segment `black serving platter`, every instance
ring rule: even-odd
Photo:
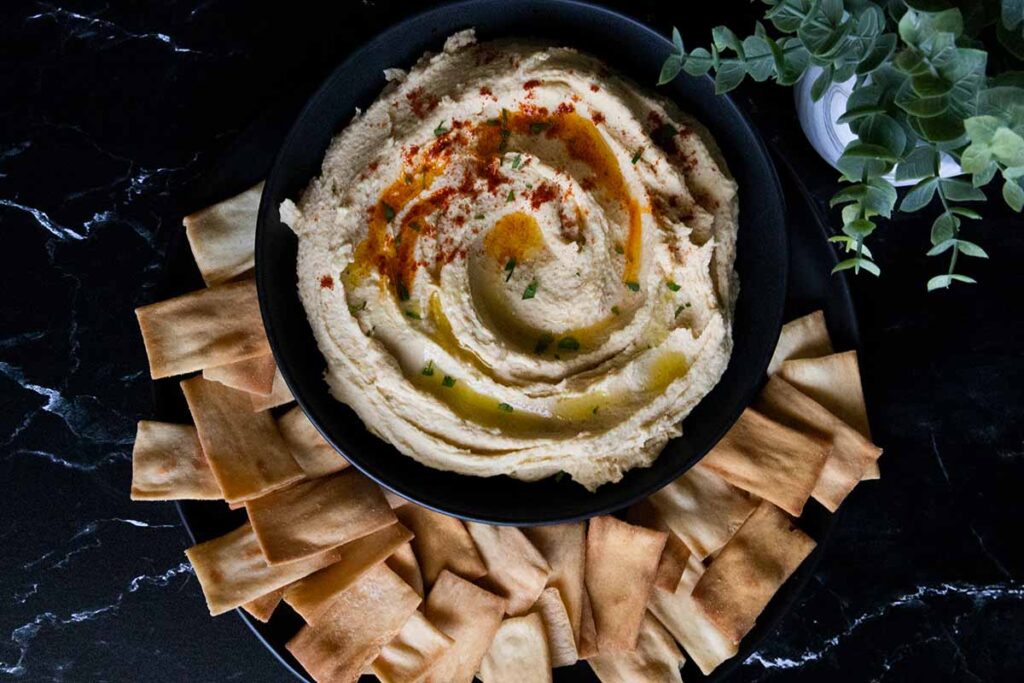
[[[278,207],[285,198],[295,199],[318,171],[331,138],[351,119],[356,107],[367,108],[383,89],[385,67],[409,67],[426,51],[439,51],[447,35],[474,26],[480,40],[507,37],[538,38],[588,51],[642,84],[653,84],[672,44],[643,24],[604,8],[565,0],[473,0],[441,7],[403,21],[367,43],[336,69],[305,106],[284,142],[268,176],[261,203],[256,243],[256,275],[265,326],[276,360],[295,398],[326,439],[356,467],[386,488],[425,507],[462,518],[496,524],[533,525],[580,519],[618,510],[646,496],[682,474],[709,451],[740,415],[760,386],[781,326],[786,291],[787,261],[786,211],[778,178],[760,137],[729,98],[715,95],[711,79],[682,76],[660,91],[703,122],[715,137],[740,188],[740,222],[736,268],[740,277],[740,292],[735,313],[733,354],[724,376],[684,422],[684,436],[671,440],[652,466],[632,470],[619,482],[602,486],[594,494],[567,479],[525,483],[505,476],[478,478],[427,468],[370,433],[353,411],[332,397],[323,378],[325,363],[312,334],[296,290],[296,236],[280,221]]]

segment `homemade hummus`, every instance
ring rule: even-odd
[[[335,398],[353,407],[369,429],[407,455],[431,467],[479,476],[505,474],[530,481],[564,471],[589,489],[620,479],[628,469],[650,465],[670,438],[681,434],[681,421],[720,379],[732,351],[732,312],[738,285],[733,267],[737,221],[737,188],[706,129],[668,103],[576,50],[516,41],[477,44],[471,30],[450,36],[441,54],[424,56],[410,72],[387,70],[388,88],[368,110],[358,114],[330,145],[321,172],[296,203],[284,201],[280,215],[298,234],[298,293],[328,367],[325,378]]]

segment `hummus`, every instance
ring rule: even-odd
[[[472,475],[506,475],[531,481],[563,471],[589,489],[620,479],[628,469],[650,465],[670,438],[681,434],[681,421],[720,379],[732,351],[731,320],[738,284],[733,268],[737,218],[736,186],[705,129],[672,106],[579,51],[523,42],[476,43],[472,30],[450,36],[441,54],[424,56],[409,73],[388,69],[386,91],[332,141],[318,176],[296,203],[285,201],[280,214],[298,236],[298,291],[327,367],[325,378],[334,397],[352,407],[372,432],[427,466]]]

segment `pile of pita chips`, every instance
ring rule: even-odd
[[[299,409],[269,411],[293,399],[268,349],[250,271],[259,187],[186,218],[189,241],[208,288],[137,310],[154,379],[190,374],[180,383],[195,425],[140,421],[133,456],[133,500],[222,500],[247,518],[235,530],[186,550],[213,616],[239,607],[261,621],[270,620],[283,601],[306,622],[286,646],[316,681],[354,681],[369,671],[387,683],[551,680],[553,668],[588,660],[600,681],[680,681],[680,669],[687,656],[706,674],[731,657],[778,590],[816,546],[795,521],[811,498],[833,512],[862,479],[877,477],[880,449],[871,443],[855,352],[835,353],[820,311],[784,326],[763,393],[707,457],[674,482],[619,517],[603,516],[586,522],[522,529],[468,523],[427,510],[382,490],[347,465]]]

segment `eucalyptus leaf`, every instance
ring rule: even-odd
[[[734,89],[741,83],[747,72],[745,66],[739,61],[727,60],[721,62],[716,72],[715,79],[715,90],[716,94],[722,94],[730,91]]]
[[[939,275],[930,279],[927,284],[927,290],[930,292],[942,288],[947,288],[950,286],[952,279],[950,275]]]
[[[867,105],[861,107],[847,108],[846,112],[837,119],[837,123],[849,123],[859,118],[873,114],[886,113],[885,107],[878,105]]]
[[[938,116],[946,112],[949,107],[949,99],[945,94],[934,97],[922,97],[915,92],[911,85],[912,80],[907,80],[896,94],[894,102],[899,108],[911,115],[920,118],[928,118]]]
[[[875,227],[871,221],[864,219],[858,219],[848,223],[843,226],[843,233],[851,237],[863,239],[872,233]]]
[[[990,144],[992,154],[1003,166],[1019,166],[1024,165],[1024,138],[1006,127],[1000,127],[995,131]]]
[[[1004,169],[1003,170],[1002,174],[1005,179],[1015,180],[1024,177],[1024,166],[1011,166]]]
[[[1005,180],[1002,190],[1002,195],[1007,205],[1015,211],[1020,212],[1024,207],[1024,190],[1016,180]]]
[[[936,149],[929,145],[919,145],[903,158],[896,167],[895,176],[897,180],[906,180],[923,178],[937,174],[939,166],[939,155]]]
[[[946,240],[954,238],[960,223],[959,219],[953,214],[948,212],[944,212],[937,217],[933,223],[930,237],[933,245],[938,244]]]
[[[684,53],[684,47],[680,32],[677,27],[673,27],[672,32],[672,41],[675,48],[680,54]]]
[[[915,75],[910,81],[913,90],[916,94],[922,97],[932,97],[944,95],[952,89],[953,84],[942,77],[931,73]]]
[[[682,70],[683,58],[681,55],[673,54],[666,59],[662,67],[658,80],[657,85],[663,85],[668,83],[675,79]]]
[[[967,118],[964,121],[964,126],[966,131],[972,142],[990,144],[995,133],[1002,124],[1002,120],[996,116],[984,115]]]
[[[730,49],[734,51],[741,57],[743,57],[743,47],[741,41],[732,30],[724,26],[717,26],[712,29],[712,39],[714,44],[720,52],[726,49]]]
[[[986,259],[990,258],[983,248],[976,244],[965,240],[957,240],[957,246],[960,252],[961,253],[967,256]]]
[[[986,198],[983,192],[964,180],[951,178],[944,178],[939,181],[940,186],[946,199],[954,201],[984,201]]]
[[[834,71],[830,64],[820,73],[813,83],[810,92],[812,100],[816,101],[820,100],[824,93],[832,83]]]
[[[957,215],[976,220],[981,219],[982,215],[978,212],[972,209],[965,207],[954,206],[950,207],[950,211]]]
[[[939,255],[952,248],[956,245],[958,240],[951,238],[933,246],[933,247],[926,252],[926,256],[934,256]]]
[[[1001,23],[1006,29],[1012,29],[1016,28],[1018,24],[1024,22],[1024,0],[1002,0]]]
[[[900,211],[909,213],[918,211],[928,205],[932,200],[938,185],[938,179],[934,177],[929,177],[915,184],[907,193],[904,197],[900,205]]]
[[[708,73],[713,66],[713,61],[712,56],[705,48],[696,48],[688,54],[683,65],[683,70],[688,74],[692,76],[700,76]]]
[[[872,44],[871,48],[856,66],[855,71],[856,75],[867,75],[873,71],[889,58],[894,51],[897,43],[897,35],[890,33],[879,35]]]
[[[976,187],[980,187],[988,184],[994,177],[998,170],[998,166],[994,161],[990,161],[983,169],[973,173],[972,184]]]
[[[866,259],[854,257],[840,262],[832,269],[832,274],[852,269],[857,270],[862,269],[876,276],[880,276],[881,272],[880,268],[874,263]]]
[[[747,73],[756,81],[760,82],[768,79],[775,71],[774,59],[771,48],[765,39],[755,36],[751,36],[743,39],[743,50],[745,57]]]
[[[868,158],[893,162],[897,160],[895,154],[885,147],[877,144],[872,144],[855,141],[847,145],[842,154],[842,156],[850,158]]]
[[[947,112],[940,115],[926,118],[916,117],[924,137],[930,141],[940,143],[957,141],[963,137],[963,125],[961,119]]]

